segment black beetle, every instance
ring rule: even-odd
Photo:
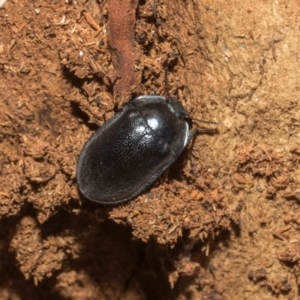
[[[190,116],[179,101],[174,98],[166,98],[156,95],[144,95],[136,98],[127,103],[122,110],[100,127],[91,137],[85,145],[78,159],[77,172],[77,180],[79,189],[84,196],[90,200],[105,204],[115,204],[129,200],[137,196],[156,180],[178,157],[187,145],[190,136],[189,129]]]

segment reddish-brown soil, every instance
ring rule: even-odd
[[[300,167],[300,39],[299,34],[300,6],[298,1],[158,1],[114,1],[80,0],[32,1],[8,0],[0,11],[0,299],[242,299],[299,299],[300,271]],[[164,94],[164,67],[169,69],[170,94],[180,99],[193,118],[219,122],[218,133],[211,135],[199,135],[183,154],[151,188],[130,202],[114,206],[104,206],[91,203],[80,196],[76,184],[76,162],[81,149],[93,132],[134,96],[149,93]],[[193,126],[202,125],[195,120]]]

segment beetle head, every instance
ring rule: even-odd
[[[191,120],[191,118],[189,114],[185,108],[184,108],[182,104],[178,99],[174,98],[167,98],[167,104],[170,110],[174,112],[177,117],[182,120],[187,120],[187,121]]]

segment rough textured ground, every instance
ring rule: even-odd
[[[300,134],[299,31],[300,7],[297,1],[185,1],[134,2],[130,1],[51,1],[50,5],[42,1],[8,0],[0,12],[0,299],[259,299],[298,299],[300,280],[300,240],[299,235],[300,213]],[[164,94],[164,67],[169,67],[170,93],[180,99],[193,118],[220,122],[216,135],[199,135],[173,166],[151,188],[131,202],[113,207],[104,207],[87,201],[78,195],[75,170],[77,158],[83,145],[98,126],[115,114],[131,97],[147,93]]]

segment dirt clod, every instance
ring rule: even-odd
[[[8,1],[0,9],[0,291],[0,299],[271,299],[298,299],[300,280],[299,248],[300,158],[299,127],[300,113],[299,90],[299,6],[297,2],[252,1],[251,3],[238,1],[108,1]],[[198,119],[219,122],[216,134],[198,135],[182,155],[159,179],[151,188],[132,201],[114,207],[106,207],[92,203],[81,197],[76,187],[76,162],[83,145],[97,128],[116,113],[132,96],[155,93],[165,95],[164,70],[167,66],[170,95],[179,98],[194,120],[193,128],[200,126]]]

